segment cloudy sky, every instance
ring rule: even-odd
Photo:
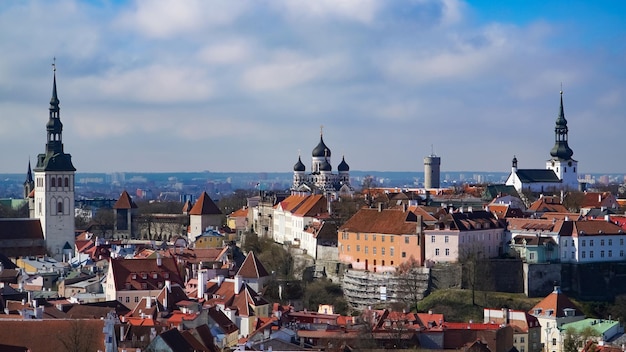
[[[28,160],[43,152],[52,84],[52,59],[56,57],[58,91],[64,128],[63,141],[79,172],[140,171],[291,171],[300,153],[309,170],[312,149],[318,144],[321,125],[326,143],[331,150],[334,171],[343,154],[352,170],[423,171],[423,157],[433,152],[442,158],[442,171],[509,171],[514,154],[521,168],[544,168],[554,141],[554,128],[562,85],[570,143],[581,172],[626,173],[626,1],[592,1],[320,0],[208,1],[204,0],[50,1],[0,1],[0,138],[3,151],[0,173],[25,172]]]

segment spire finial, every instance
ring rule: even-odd
[[[560,88],[561,86],[560,91],[561,96],[563,93],[563,85],[561,81]]]
[[[53,57],[53,61],[52,65],[53,69],[53,72],[56,72],[56,57]]]
[[[323,135],[323,127],[325,126],[321,125],[320,126],[320,135]]]

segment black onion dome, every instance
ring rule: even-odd
[[[345,161],[345,157],[342,157],[342,161],[341,162],[338,166],[338,171],[343,172],[349,171],[349,166]]]
[[[326,158],[320,165],[320,171],[332,171],[332,167]]]
[[[302,162],[300,156],[299,157],[297,162],[294,166],[294,171],[299,172],[304,172],[305,170],[305,166]]]
[[[320,141],[317,146],[313,149],[312,156],[315,157],[329,157],[331,156],[331,152],[330,150],[325,144],[321,135],[320,137]]]

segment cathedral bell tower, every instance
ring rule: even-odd
[[[37,156],[37,164],[34,170],[35,191],[34,208],[34,217],[40,220],[48,253],[57,260],[65,260],[70,259],[74,250],[75,236],[74,232],[75,176],[75,168],[72,163],[70,154],[64,153],[62,138],[63,125],[60,120],[59,100],[57,95],[56,76],[56,67],[53,63],[53,87],[49,110],[49,119],[46,125],[47,137],[45,152]]]
[[[568,190],[578,190],[577,161],[572,158],[573,152],[568,143],[568,132],[567,121],[564,116],[563,99],[563,92],[561,91],[559,114],[556,121],[555,132],[555,144],[550,153],[551,157],[546,164],[546,168],[552,170],[563,183],[563,189]]]

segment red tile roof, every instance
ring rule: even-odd
[[[53,319],[49,320],[0,320],[0,340],[4,344],[28,347],[31,352],[39,352],[62,351],[68,350],[63,342],[72,344],[80,335],[80,343],[90,350],[105,350],[103,329],[104,325],[104,320],[96,319],[78,320]]]
[[[110,259],[110,268],[113,272],[116,290],[128,290],[127,283],[131,290],[143,290],[142,283],[146,284],[148,289],[161,289],[164,285],[165,279],[183,286],[183,281],[177,267],[176,261],[172,258],[161,258],[162,266],[157,265],[157,259]]]
[[[133,209],[137,208],[137,206],[132,199],[125,189],[121,194],[119,198],[116,202],[113,207],[113,209]]]
[[[302,202],[298,208],[293,211],[294,215],[302,217],[313,217],[318,215],[327,213],[327,206],[328,206],[326,198],[322,195],[310,195]]]
[[[561,318],[559,317],[565,317],[565,309],[573,309],[576,316],[583,315],[579,308],[564,294],[561,292],[558,286],[555,290],[534,306],[528,313],[534,316],[551,317]]]
[[[200,196],[198,200],[188,214],[193,215],[221,215],[222,213],[221,211],[205,191]]]
[[[381,211],[376,209],[362,208],[343,225],[339,229],[339,231],[345,231],[367,233],[392,234],[402,235],[403,234],[415,234],[417,230],[417,216],[412,212],[407,212],[397,209],[385,209]]]
[[[237,274],[245,278],[254,278],[256,279],[269,276],[269,274],[263,265],[254,254],[254,252],[249,252],[237,273]]]

